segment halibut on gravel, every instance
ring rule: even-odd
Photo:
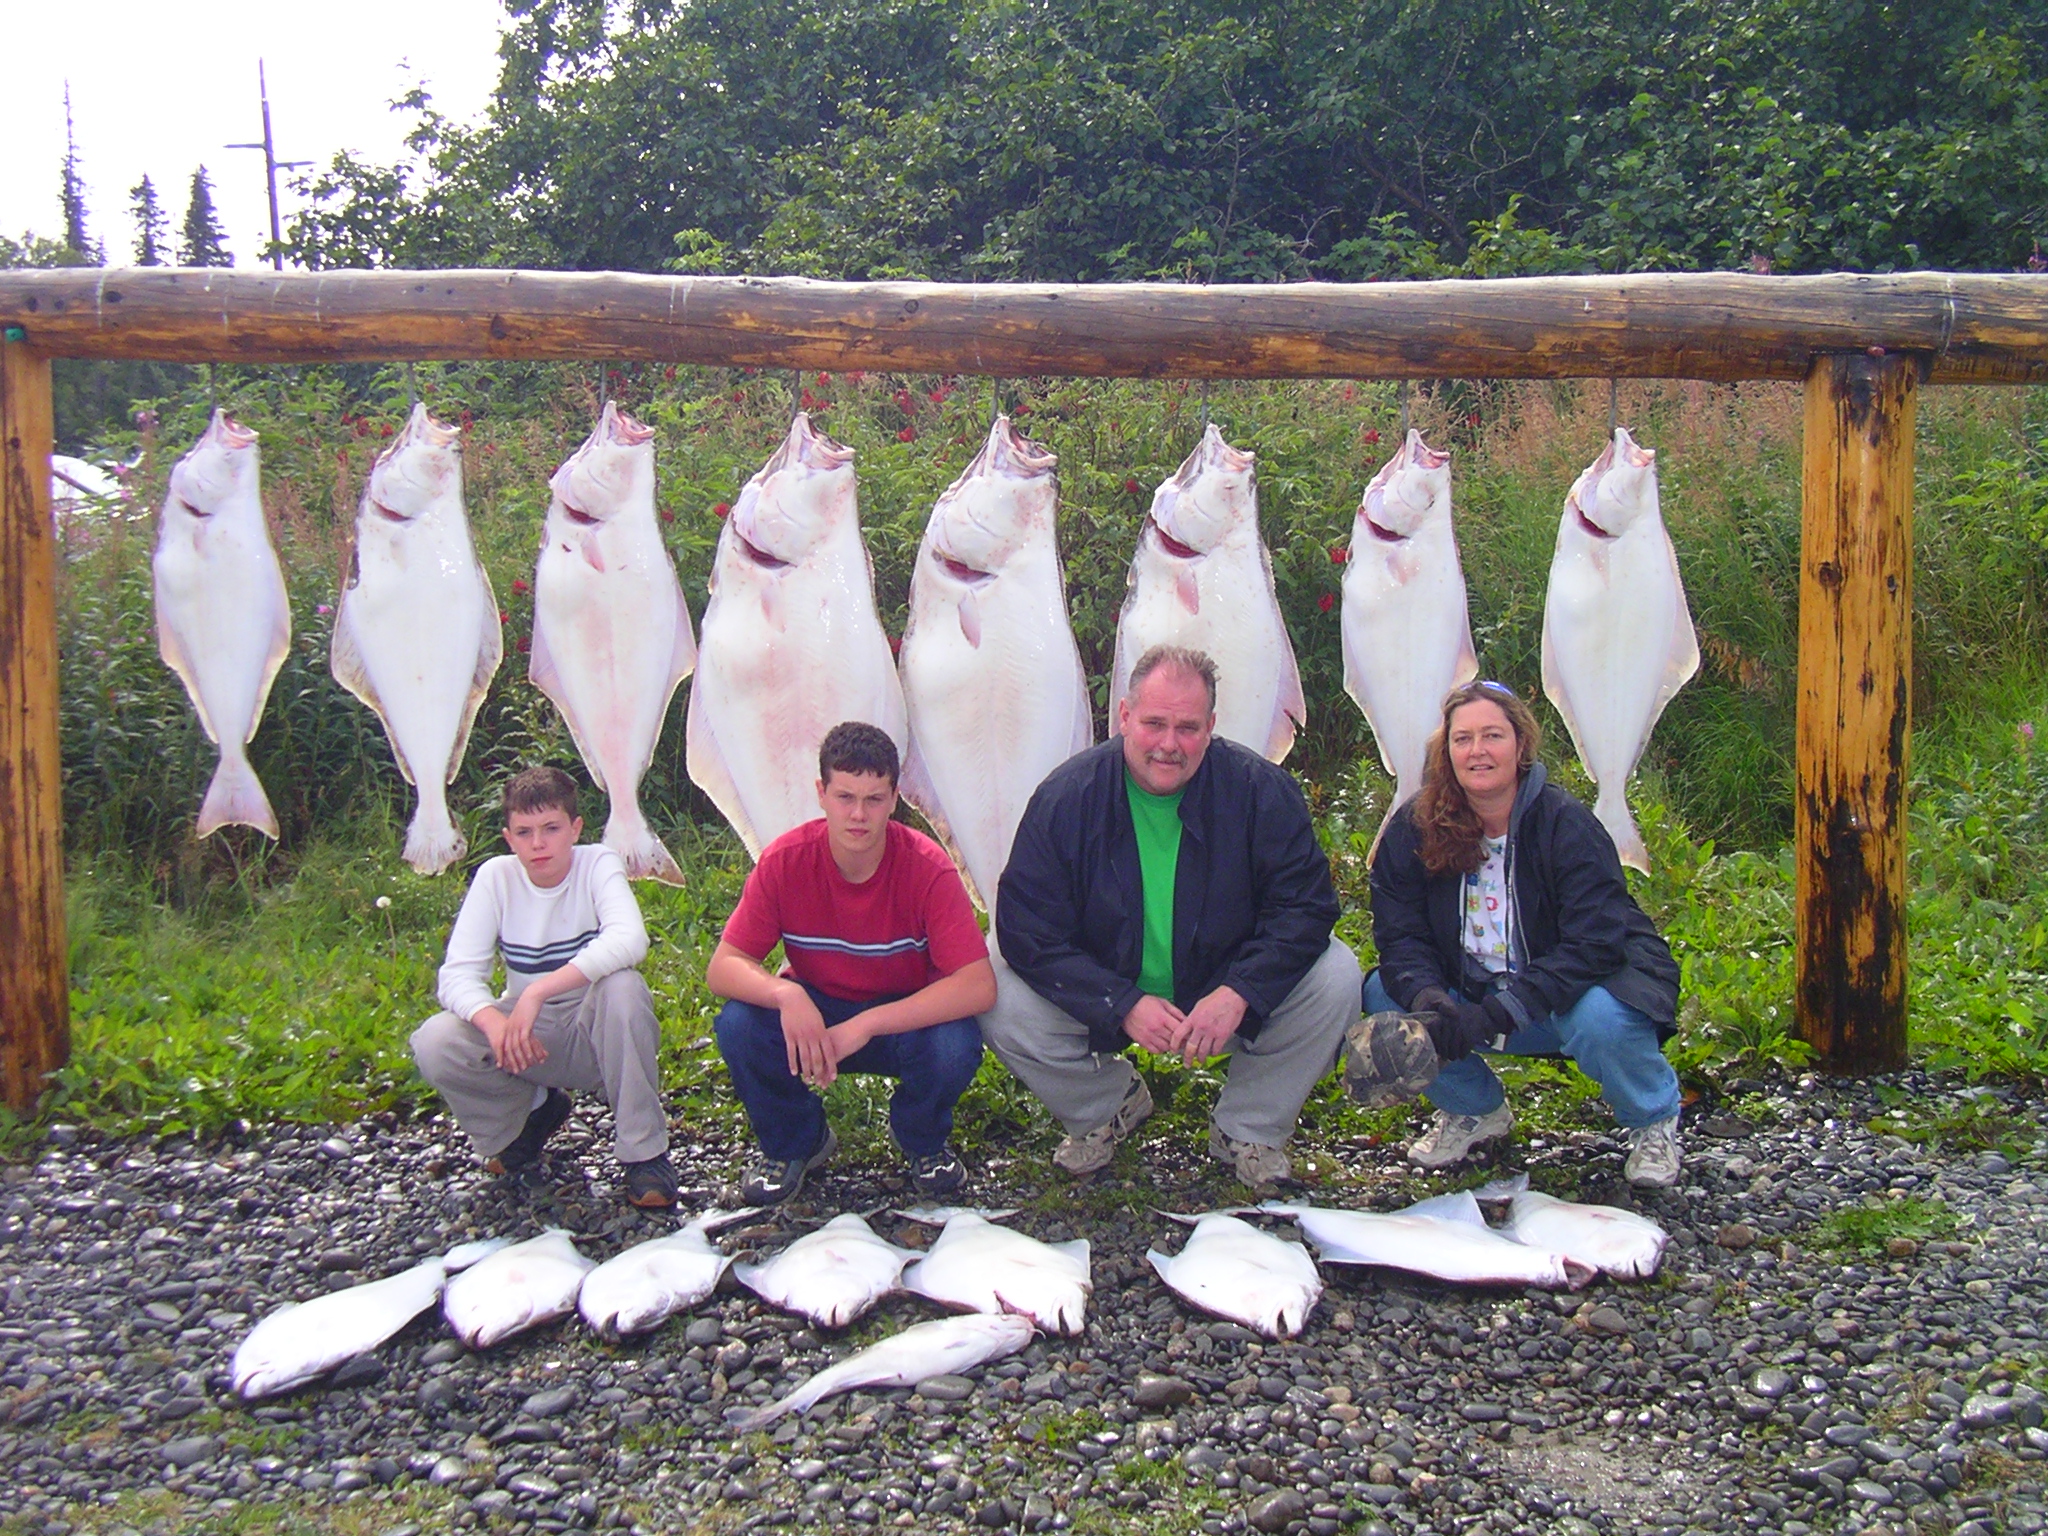
[[[230,1378],[237,1394],[250,1401],[289,1391],[382,1344],[442,1296],[448,1276],[507,1246],[509,1239],[497,1238],[465,1243],[445,1254],[383,1279],[325,1294],[305,1303],[288,1305],[264,1317],[238,1346],[230,1363]]]
[[[576,1307],[579,1289],[595,1262],[577,1251],[567,1231],[552,1228],[539,1236],[494,1252],[450,1281],[442,1297],[443,1313],[454,1332],[473,1349],[484,1349],[519,1333],[564,1316]]]
[[[927,1252],[904,1269],[902,1288],[946,1305],[988,1313],[1013,1312],[1028,1316],[1046,1333],[1077,1335],[1084,1331],[1086,1306],[1092,1291],[1089,1242],[1083,1238],[1052,1245],[995,1223],[995,1218],[1013,1213],[952,1210],[901,1213],[917,1221],[943,1221],[943,1230]]]
[[[1390,1214],[1320,1208],[1278,1201],[1265,1202],[1259,1209],[1297,1220],[1326,1263],[1379,1265],[1457,1283],[1580,1289],[1598,1275],[1598,1267],[1569,1256],[1520,1243],[1488,1227],[1471,1190],[1430,1198]]]
[[[1086,680],[1073,635],[1056,538],[1056,456],[1016,432],[1007,416],[998,416],[980,453],[937,500],[912,572],[900,665],[909,723],[909,745],[903,761],[903,792],[951,849],[978,904],[991,911],[1019,820],[1032,794],[1052,769],[1093,742],[1093,720]]]
[[[584,1278],[577,1299],[578,1310],[592,1330],[611,1341],[652,1330],[673,1315],[697,1304],[712,1293],[732,1260],[710,1243],[712,1230],[758,1213],[751,1208],[735,1212],[708,1211],[678,1231],[635,1245],[596,1267]]]
[[[1541,653],[1544,691],[1559,711],[1585,769],[1599,788],[1592,811],[1613,838],[1622,863],[1648,873],[1650,858],[1626,802],[1625,787],[1665,706],[1699,668],[1700,654],[1673,547],[1661,516],[1655,452],[1639,447],[1625,428],[1616,428],[1611,442],[1575,482],[1563,509],[1546,598]]]
[[[1169,1257],[1157,1249],[1148,1250],[1147,1259],[1169,1289],[1199,1310],[1245,1325],[1272,1339],[1298,1336],[1325,1288],[1313,1259],[1300,1244],[1284,1241],[1226,1211],[1200,1215],[1179,1254]]]
[[[740,1282],[774,1305],[806,1317],[821,1327],[841,1328],[862,1316],[884,1296],[898,1289],[903,1266],[918,1254],[881,1239],[860,1215],[845,1212],[763,1262],[736,1264],[733,1272]]]
[[[697,651],[687,607],[656,516],[653,432],[608,402],[593,433],[555,473],[535,573],[530,679],[560,710],[596,786],[609,796],[610,812],[602,841],[619,854],[628,876],[682,884],[680,868],[645,820],[638,798],[640,782],[651,762],[675,691],[695,666]]]
[[[743,488],[720,535],[702,627],[702,651],[687,715],[687,766],[690,777],[727,817],[753,858],[780,834],[817,817],[818,751],[828,729],[843,721],[864,721],[884,730],[902,751],[908,735],[903,690],[875,605],[871,564],[860,528],[852,450],[817,432],[806,414],[797,413],[783,443]]]
[[[1655,1274],[1670,1236],[1654,1219],[1619,1207],[1566,1201],[1528,1188],[1528,1175],[1524,1173],[1474,1191],[1476,1200],[1509,1200],[1508,1219],[1500,1230],[1508,1237],[1537,1248],[1563,1254],[1618,1279],[1647,1279]]]
[[[1269,552],[1259,532],[1254,454],[1231,447],[1212,423],[1194,451],[1157,489],[1133,557],[1115,641],[1111,704],[1127,694],[1131,670],[1146,650],[1162,643],[1205,651],[1217,665],[1216,733],[1276,762],[1284,760],[1307,713],[1296,657],[1277,600]]]
[[[245,751],[258,728],[272,683],[289,650],[291,632],[288,594],[261,508],[258,436],[216,409],[205,433],[172,470],[153,559],[155,607],[161,658],[182,680],[209,740],[219,747],[219,761],[195,822],[194,835],[203,838],[225,825],[247,825],[278,838],[277,818]]]
[[[438,874],[463,857],[468,848],[447,807],[446,788],[460,768],[474,718],[502,661],[503,643],[498,606],[486,573],[475,553],[464,507],[459,429],[437,422],[420,403],[402,433],[376,461],[364,490],[356,522],[350,575],[339,595],[329,663],[335,679],[379,715],[400,771],[419,797],[402,856],[421,875]]]
[[[805,1411],[826,1397],[867,1386],[912,1386],[937,1376],[959,1374],[985,1362],[1012,1354],[1026,1346],[1037,1330],[1029,1318],[1015,1313],[974,1313],[916,1324],[814,1375],[785,1397],[754,1410],[733,1410],[727,1418],[732,1429],[745,1433],[762,1428],[788,1413]]]

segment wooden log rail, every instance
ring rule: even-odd
[[[50,532],[51,358],[129,358],[246,364],[508,358],[1039,376],[1234,378],[1660,378],[1804,381],[1806,389],[1796,824],[1799,1024],[1825,1067],[1850,1073],[1895,1069],[1906,1057],[1905,786],[1909,713],[1913,398],[1918,384],[2048,383],[2048,277],[1984,274],[1822,275],[1672,274],[1347,285],[966,285],[507,271],[288,273],[158,269],[0,271],[0,827],[0,1098],[27,1114],[68,1047],[61,862],[53,539]]]

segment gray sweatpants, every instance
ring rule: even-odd
[[[1356,956],[1333,937],[1323,955],[1270,1016],[1254,1040],[1235,1036],[1229,1044],[1230,1067],[1212,1118],[1227,1136],[1271,1147],[1282,1147],[1294,1129],[1303,1102],[1335,1061],[1346,1028],[1359,1017],[1361,974]],[[1090,1050],[1087,1027],[1039,995],[998,958],[994,961],[999,993],[995,1007],[980,1017],[985,1043],[1073,1135],[1082,1135],[1110,1121],[1135,1077],[1135,1066],[1122,1054],[1098,1054]]]
[[[425,1021],[411,1036],[411,1050],[423,1077],[439,1092],[482,1156],[496,1156],[519,1134],[531,1109],[534,1086],[601,1093],[613,1111],[616,1129],[615,1156],[624,1164],[664,1154],[668,1144],[666,1117],[660,1095],[657,1064],[659,1027],[648,986],[636,969],[612,972],[585,988],[542,1003],[534,1035],[547,1053],[545,1060],[517,1075],[499,1068],[484,1033],[452,1012],[442,1011]],[[508,1011],[512,999],[501,998],[497,1006]]]

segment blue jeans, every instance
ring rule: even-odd
[[[1572,1008],[1513,1033],[1505,1044],[1506,1055],[1563,1054],[1599,1086],[1619,1125],[1634,1130],[1672,1118],[1681,1109],[1678,1076],[1663,1054],[1654,1022],[1598,985],[1589,988]],[[1502,1106],[1505,1095],[1500,1080],[1479,1051],[1445,1065],[1426,1096],[1436,1108],[1452,1114],[1483,1116]],[[1364,979],[1362,1008],[1367,1014],[1397,1009],[1375,970]]]
[[[899,1079],[890,1107],[891,1128],[906,1156],[917,1157],[942,1152],[951,1131],[955,1104],[978,1072],[983,1048],[979,1022],[971,1016],[899,1034],[879,1036],[837,1065],[840,1072],[872,1073]],[[823,1101],[790,1069],[779,1011],[728,999],[715,1021],[715,1038],[761,1147],[769,1158],[786,1162],[811,1157],[821,1146],[827,1129]],[[848,1002],[805,987],[829,1027],[843,1022],[875,1004]]]

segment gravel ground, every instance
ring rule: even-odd
[[[1076,1190],[1037,1161],[991,1156],[970,1192],[981,1202],[1026,1205],[1016,1225],[1046,1239],[1091,1238],[1096,1289],[1085,1337],[1037,1340],[1024,1354],[917,1391],[853,1395],[742,1441],[723,1430],[724,1409],[783,1391],[824,1363],[929,1312],[896,1298],[840,1338],[821,1336],[732,1287],[648,1339],[610,1348],[571,1322],[471,1355],[429,1314],[325,1384],[251,1411],[228,1391],[227,1358],[252,1321],[283,1302],[386,1273],[473,1235],[566,1226],[599,1258],[670,1224],[619,1206],[601,1120],[583,1103],[539,1182],[505,1187],[479,1174],[446,1120],[263,1132],[205,1147],[55,1133],[34,1164],[0,1169],[0,1524],[8,1532],[246,1530],[842,1529],[1356,1533],[1939,1532],[2025,1536],[2046,1530],[2042,1239],[2048,1216],[2048,1118],[2017,1094],[1914,1075],[1866,1083],[1780,1082],[1688,1114],[1684,1186],[1641,1198],[1620,1183],[1620,1138],[1591,1130],[1528,1136],[1502,1159],[1550,1190],[1646,1208],[1674,1233],[1658,1279],[1576,1293],[1457,1289],[1377,1271],[1326,1269],[1329,1288],[1301,1339],[1277,1345],[1191,1313],[1154,1279],[1143,1250],[1179,1234],[1106,1186]],[[2007,1155],[1911,1144],[1867,1127],[1885,1098],[1936,1108],[1988,1090],[2004,1098]],[[830,1212],[903,1202],[893,1169],[853,1167],[814,1182],[799,1209],[725,1239],[770,1248]],[[1816,1223],[1842,1208],[1914,1211],[1938,1200],[1957,1224],[1928,1240],[1854,1251],[1824,1247]],[[1336,1149],[1356,1181],[1322,1199],[1387,1209],[1444,1185],[1407,1177],[1392,1146]],[[1179,1135],[1150,1145],[1151,1198],[1197,1209],[1226,1193]],[[705,1181],[686,1205],[714,1203],[740,1149],[683,1143],[676,1161]]]

